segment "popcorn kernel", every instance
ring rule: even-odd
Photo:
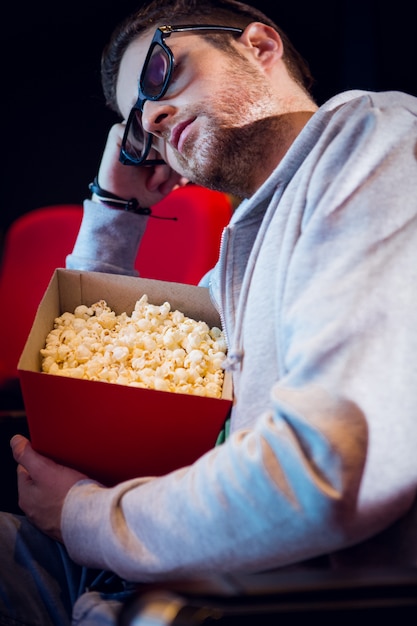
[[[80,305],[75,308],[74,313],[66,312],[55,319],[53,328],[46,338],[45,346],[41,351],[43,372],[58,375],[166,391],[220,398],[224,377],[223,365],[227,349],[223,332],[217,327],[210,328],[205,322],[192,320],[179,311],[172,311],[168,301],[159,306],[149,304],[147,295],[143,295],[136,303],[131,316],[124,313],[116,315],[103,299],[90,306]]]

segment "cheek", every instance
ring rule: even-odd
[[[240,88],[240,90],[234,89],[232,84],[229,86],[227,91],[221,95],[219,103],[219,111],[221,111],[222,116],[225,121],[227,120],[232,127],[245,126],[258,120],[268,115],[271,100],[269,96],[265,99],[264,86],[252,84],[253,85],[247,85],[245,89]]]
[[[123,96],[117,97],[117,105],[122,117],[123,121],[126,122],[130,112],[137,100],[137,93],[131,91],[130,96],[126,97],[126,92],[122,92]]]
[[[116,102],[119,110],[124,120],[126,120],[132,107],[137,99],[137,87],[129,78],[125,72],[120,71],[119,74],[116,86]]]
[[[131,108],[136,103],[138,96],[138,81],[141,68],[143,63],[152,37],[152,32],[142,38],[134,40],[129,45],[124,53],[120,63],[116,87],[116,100],[119,110],[125,119],[127,118]]]
[[[154,135],[152,139],[152,143],[151,158],[156,158],[160,157],[166,161],[168,157],[167,152],[168,147],[165,141],[159,137]],[[156,151],[159,154],[155,154]]]
[[[156,157],[157,158],[162,158],[170,167],[176,174],[174,175],[180,176],[184,176],[186,173],[181,158],[179,159],[177,154],[170,146],[160,139],[153,137],[153,147],[155,150],[151,151],[158,154],[150,155],[150,158]]]

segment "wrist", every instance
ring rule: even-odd
[[[92,193],[92,200],[102,203],[117,210],[122,210],[141,215],[151,215],[151,209],[140,206],[138,201],[136,198],[126,199],[116,195],[100,187],[97,175],[93,182],[89,184],[89,188]]]

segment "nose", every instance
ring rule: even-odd
[[[175,112],[175,108],[168,104],[158,101],[151,101],[147,100],[144,105],[142,115],[142,124],[145,131],[154,135],[157,137],[168,138],[171,119]]]

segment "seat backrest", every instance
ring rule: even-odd
[[[74,245],[82,218],[82,207],[78,205],[59,205],[39,208],[22,215],[13,222],[6,233],[0,269],[0,380],[1,384],[17,377],[17,363],[33,321],[37,308],[55,269],[65,267],[65,257]]]
[[[17,378],[17,363],[29,332],[38,306],[55,269],[65,267],[66,256],[72,251],[82,219],[82,205],[58,205],[36,209],[22,215],[13,222],[6,234],[0,270],[0,385],[8,380]],[[231,217],[232,205],[227,195],[190,185],[175,190],[152,208],[153,215],[161,217],[176,217],[176,221],[168,219],[150,218],[135,265],[142,277],[192,284],[197,284],[202,276],[216,263],[222,230]]]
[[[152,208],[153,215],[150,219],[137,256],[135,266],[142,277],[197,285],[201,279],[217,262],[222,232],[232,215],[232,202],[226,194],[193,185],[188,185],[181,188],[177,188]],[[160,217],[169,219],[158,219]]]

